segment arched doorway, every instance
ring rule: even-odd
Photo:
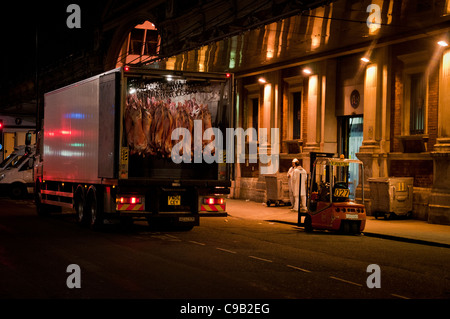
[[[116,67],[120,67],[124,65],[131,65],[145,62],[157,57],[160,49],[160,36],[155,25],[149,21],[145,21],[144,23],[137,25],[130,31],[122,44],[116,63]]]

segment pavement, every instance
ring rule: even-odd
[[[450,248],[450,225],[431,224],[426,221],[411,219],[395,219],[385,220],[384,218],[376,219],[372,216],[367,216],[366,225],[363,235],[401,241],[410,242],[441,247]],[[274,207],[272,204],[269,208],[265,203],[261,203],[248,200],[236,199],[227,199],[227,211],[230,216],[240,218],[269,221],[295,225],[297,225],[297,212],[291,211],[289,206],[284,206]]]

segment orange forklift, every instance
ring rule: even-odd
[[[308,233],[315,229],[337,231],[348,234],[359,234],[364,230],[366,222],[366,213],[364,204],[364,167],[361,161],[353,159],[345,159],[342,154],[340,158],[322,157],[315,160],[313,166],[307,192],[307,211],[298,213],[298,222],[299,226],[303,226]],[[360,203],[357,203],[356,194],[358,175],[360,178],[360,186],[361,194]]]

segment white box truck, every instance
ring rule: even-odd
[[[225,198],[229,194],[231,166],[223,161],[225,149],[206,132],[210,127],[224,131],[232,124],[232,74],[178,72],[125,66],[81,81],[45,94],[43,128],[38,137],[35,170],[35,201],[38,214],[44,215],[54,211],[56,207],[69,207],[75,210],[79,222],[97,228],[107,220],[117,217],[128,219],[145,218],[151,224],[166,224],[188,229],[198,225],[200,216],[227,216]]]

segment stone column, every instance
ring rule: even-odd
[[[321,78],[318,74],[314,74],[309,76],[308,83],[308,102],[307,129],[307,136],[305,145],[304,150],[306,152],[316,151],[316,152],[320,150],[320,143],[321,121]]]
[[[356,155],[364,164],[364,177],[365,183],[364,187],[366,207],[369,213],[371,213],[370,196],[370,189],[368,179],[372,177],[380,177],[387,176],[387,153],[389,150],[389,119],[390,115],[389,72],[389,53],[388,48],[382,48],[373,53],[373,61],[367,65],[365,70],[364,91],[364,102],[363,142],[358,153]]]
[[[377,118],[377,111],[380,106],[378,79],[379,68],[377,64],[374,63],[367,65],[366,69],[364,85],[364,104],[363,141],[358,153],[356,155],[364,164],[364,170],[365,190],[366,194],[369,191],[368,178],[373,177],[378,177],[379,170],[378,161],[378,156],[380,149],[380,143],[376,139],[376,131],[378,119]],[[366,199],[369,196],[365,196]]]
[[[438,127],[438,133],[437,142],[434,146],[434,150],[431,154],[434,163],[433,184],[430,197],[428,217],[428,222],[433,223],[446,224],[450,224],[450,124],[450,58],[450,49],[446,49],[443,53],[440,66],[439,85]]]
[[[303,161],[303,167],[309,172],[311,163],[310,162],[310,152],[320,152],[320,145],[321,123],[322,125],[321,116],[321,76],[318,74],[314,74],[309,76],[308,81],[307,104],[308,102],[307,111],[307,131],[306,142],[304,143],[303,152],[306,155],[302,157]]]

